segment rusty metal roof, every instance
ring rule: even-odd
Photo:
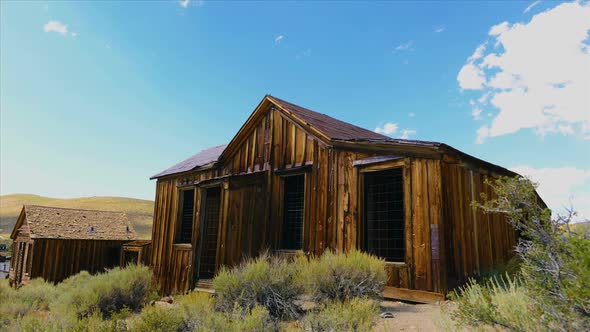
[[[166,175],[170,175],[184,172],[192,170],[206,165],[217,161],[219,157],[227,145],[220,145],[214,147],[208,148],[177,164],[157,174],[153,175],[150,179],[158,178]]]
[[[388,141],[392,138],[361,127],[356,126],[351,124],[331,117],[325,114],[319,113],[283,100],[273,96],[269,95],[268,98],[283,108],[292,113],[297,117],[329,138],[333,140],[343,140],[354,141],[361,140],[384,141]]]
[[[132,240],[136,238],[136,233],[130,224],[126,212],[73,209],[31,205],[24,205],[25,218],[21,227],[25,225],[25,230],[29,231],[31,238],[64,239],[114,240]]]

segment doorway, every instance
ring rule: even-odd
[[[218,230],[220,215],[220,209],[221,191],[220,187],[206,188],[204,200],[204,213],[201,228],[201,235],[199,249],[199,260],[198,279],[212,279],[216,272],[216,265]]]

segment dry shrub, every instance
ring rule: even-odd
[[[46,282],[41,279],[34,279],[29,284],[18,289],[14,289],[10,287],[7,280],[0,280],[0,330],[4,327],[11,325],[15,321],[34,311],[40,311],[47,310],[50,303],[56,295],[56,289],[52,284]]]
[[[103,318],[108,318],[113,314],[125,309],[135,312],[139,311],[145,304],[157,296],[151,286],[151,274],[148,268],[144,266],[129,265],[125,268],[115,268],[104,273],[91,276],[84,272],[70,278],[57,286],[59,296],[51,306],[51,310],[64,318],[73,314],[75,319],[80,319],[90,316],[96,312],[100,313]]]
[[[252,310],[257,305],[264,306],[273,318],[282,319],[296,318],[300,316],[300,310],[295,302],[302,291],[301,283],[297,282],[298,274],[297,265],[280,258],[264,254],[254,259],[247,260],[240,265],[232,269],[223,268],[213,280],[213,287],[217,295],[216,307],[225,312],[232,312],[236,305],[248,311]]]
[[[181,332],[196,331],[226,331],[230,332],[249,331],[274,331],[274,325],[267,310],[261,306],[254,306],[249,312],[238,306],[234,307],[230,312],[221,312],[215,311],[214,304],[214,299],[207,294],[199,293],[194,292],[178,298],[176,303],[170,307],[166,306],[165,307],[157,306],[145,308],[130,324],[131,326],[130,331],[177,331]]]
[[[336,300],[341,301],[366,297],[376,299],[381,297],[387,278],[383,260],[369,254],[356,250],[345,253],[337,254],[327,250],[322,256],[313,258],[306,264],[305,258],[299,258],[298,262],[301,272],[301,281],[305,286],[315,302],[322,303]]]
[[[491,324],[500,326],[509,330],[530,331],[538,330],[538,318],[534,313],[534,307],[527,290],[518,279],[512,279],[508,276],[501,278],[493,278],[486,281],[478,283],[471,279],[466,285],[451,293],[450,296],[451,300],[455,301],[456,309],[450,312],[451,317],[462,326],[483,326]]]
[[[379,308],[377,304],[374,300],[365,298],[355,298],[343,302],[337,301],[325,304],[319,312],[313,312],[305,316],[304,325],[308,330],[321,332],[326,331],[370,331],[376,322],[376,317],[379,312]]]

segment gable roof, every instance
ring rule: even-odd
[[[298,119],[304,122],[318,131],[331,140],[338,140],[357,141],[361,140],[384,141],[388,141],[393,140],[389,137],[372,131],[331,117],[325,114],[319,113],[291,103],[273,96],[269,95],[265,96],[282,109],[291,113]]]
[[[23,232],[28,232],[31,238],[58,239],[77,239],[100,240],[132,240],[136,238],[136,234],[129,222],[126,213],[122,212],[75,209],[30,205],[24,205],[18,220],[10,237],[15,238],[18,231],[22,226]]]
[[[247,135],[249,125],[257,120],[269,107],[273,107],[316,137],[323,139],[328,144],[336,146],[346,146],[362,144],[366,147],[380,145],[384,150],[394,149],[398,152],[405,150],[418,148],[424,151],[431,151],[435,153],[446,152],[459,156],[468,160],[491,168],[504,174],[517,175],[512,171],[469,155],[443,143],[429,141],[392,138],[351,124],[291,103],[271,95],[266,95],[241,127],[238,132],[227,145],[222,145],[206,149],[191,157],[149,178],[154,179],[167,175],[177,174],[196,169],[212,164],[224,158],[224,155],[231,154],[240,140],[238,139]]]
[[[203,166],[216,162],[221,154],[227,146],[226,144],[205,149],[185,160],[157,174],[153,175],[150,179],[153,179],[168,175],[180,173],[196,169]]]

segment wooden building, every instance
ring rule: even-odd
[[[385,296],[425,302],[437,300],[471,276],[483,273],[507,261],[512,255],[516,240],[515,232],[501,215],[485,214],[470,207],[471,201],[480,197],[481,192],[491,192],[483,180],[503,175],[514,176],[513,172],[471,156],[442,143],[390,138],[268,95],[267,94],[228,144],[207,149],[151,177],[157,179],[151,257],[154,273],[163,293],[183,292],[207,282],[222,265],[232,265],[267,248],[275,252],[301,252],[318,256],[327,249],[342,251],[358,248],[382,257],[387,261],[388,280]]]
[[[126,214],[122,212],[70,209],[29,205],[25,205],[22,210],[11,234],[13,245],[12,261],[9,276],[11,283],[16,286],[27,283],[31,279],[39,277],[52,282],[58,282],[83,270],[93,273],[119,265],[121,258],[121,248],[123,244],[135,239],[136,235],[129,222]]]

